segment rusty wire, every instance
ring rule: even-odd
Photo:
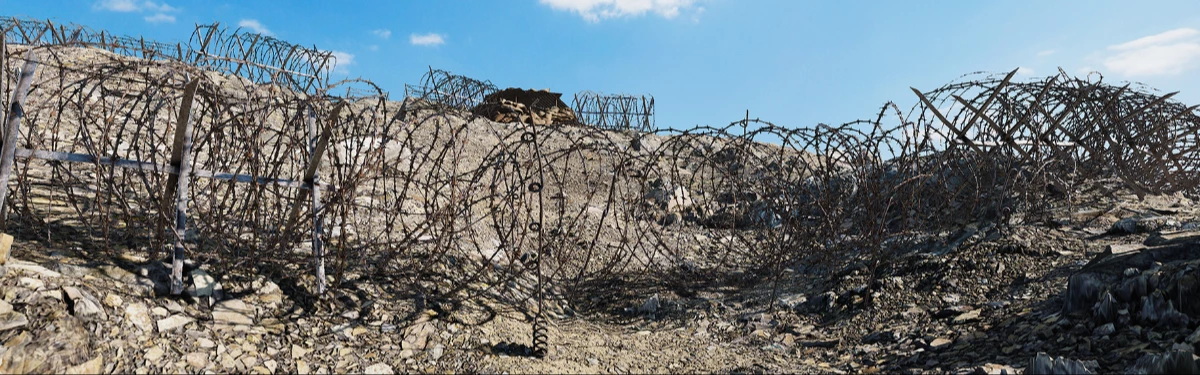
[[[420,96],[397,102],[368,80],[351,80],[328,85],[288,71],[322,72],[314,57],[277,59],[281,47],[256,61],[271,67],[248,73],[245,64],[196,66],[180,60],[141,60],[65,42],[34,47],[45,63],[30,97],[19,147],[156,162],[169,158],[169,140],[183,84],[200,79],[194,169],[297,181],[310,157],[309,117],[329,126],[333,137],[322,169],[325,233],[334,289],[347,280],[367,278],[397,286],[426,301],[452,306],[484,298],[519,307],[537,321],[603,305],[594,297],[622,287],[618,280],[646,280],[653,286],[686,291],[724,280],[778,281],[786,269],[865,258],[874,277],[887,272],[890,256],[906,236],[978,222],[1031,223],[1062,217],[1073,202],[1069,192],[1087,180],[1115,176],[1142,194],[1195,193],[1200,185],[1196,135],[1200,130],[1196,109],[1132,86],[1116,87],[1060,75],[1036,81],[1012,82],[1012,76],[977,76],[917,95],[920,102],[906,113],[890,102],[872,118],[835,126],[787,127],[748,117],[723,126],[616,133],[588,125],[536,125],[491,122],[463,110],[495,87],[484,81],[461,81],[448,73],[431,70]],[[168,241],[160,202],[166,173],[95,163],[68,163],[30,158],[19,160],[12,213],[31,234],[76,230],[102,240],[108,251],[159,251]],[[284,214],[296,204],[297,189],[270,183],[249,184],[199,179],[190,192],[195,233],[189,236],[189,256],[227,268],[246,267],[308,275],[310,225],[285,226]],[[9,88],[28,46],[7,45],[3,86]],[[216,32],[214,39],[234,43],[245,38]]]
[[[148,60],[180,60],[186,55],[181,44],[172,44],[119,35],[114,35],[102,30],[98,32],[84,26],[73,24],[55,24],[51,21],[12,17],[0,18],[0,28],[4,33],[9,44],[32,45],[72,45],[98,48],[122,55]]]
[[[479,80],[430,67],[428,72],[423,74],[420,85],[405,85],[406,97],[422,98],[422,105],[431,105],[462,110],[469,109],[482,103],[487,95],[499,90],[490,80]]]
[[[190,39],[187,60],[199,67],[244,77],[257,84],[270,84],[303,93],[313,93],[324,89],[330,72],[336,64],[336,59],[331,52],[292,44],[272,37],[245,31],[240,28],[232,30],[216,24],[197,26]]]
[[[572,108],[581,123],[607,130],[622,131],[630,130],[644,132],[652,131],[655,127],[654,120],[654,98],[650,96],[639,96],[615,94],[609,95],[588,91],[574,94],[572,101]]]

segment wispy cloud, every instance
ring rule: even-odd
[[[139,2],[134,0],[102,0],[93,4],[94,10],[130,13],[134,12],[141,13],[152,13],[152,15],[143,17],[146,22],[157,24],[160,23],[174,23],[176,20],[175,16],[169,13],[178,13],[180,10],[168,4],[148,0]]]
[[[254,32],[260,34],[270,36],[275,35],[259,21],[255,19],[241,19],[238,23],[238,27],[249,29]]]
[[[436,33],[429,33],[425,34],[410,34],[410,42],[412,45],[423,46],[435,46],[444,44],[445,40],[444,36]]]
[[[698,7],[695,12],[693,12],[691,18],[694,23],[699,23],[700,21],[700,16],[707,10],[703,7]]]
[[[389,39],[392,33],[390,30],[386,29],[376,29],[378,30],[373,30],[372,33],[373,34],[383,39]]]
[[[1031,76],[1037,73],[1031,68],[1022,66],[1017,68],[1017,73],[1018,75],[1027,76]]]
[[[1052,49],[1050,50],[1046,50],[1040,51],[1036,54],[1038,58],[1039,57],[1047,57],[1056,53],[1057,51]]]
[[[672,19],[684,12],[690,11],[697,0],[538,0],[541,4],[546,5],[556,10],[565,11],[576,13],[589,22],[598,22],[603,19],[612,18],[641,16],[649,11],[667,19]],[[704,11],[702,7],[695,11],[692,21],[698,21],[698,15]]]
[[[1200,35],[1200,31],[1189,28],[1181,28],[1161,33],[1144,37],[1128,42],[1107,47],[1108,49],[1122,51],[1142,49],[1154,46],[1175,42],[1184,39],[1191,39],[1196,36]]]
[[[151,16],[143,17],[146,22],[157,24],[160,23],[174,23],[176,20],[175,16],[169,15],[162,13],[158,13]]]
[[[1195,68],[1200,58],[1200,31],[1190,28],[1180,28],[1106,47],[1110,54],[1102,61],[1105,68],[1116,73],[1130,77],[1176,75]]]
[[[335,51],[330,51],[334,58],[333,66],[331,70],[335,73],[342,74],[349,74],[348,66],[355,64],[355,55],[346,52],[333,50]]]
[[[102,0],[97,2],[93,5],[93,9],[98,10],[121,12],[133,12],[141,10],[136,2],[132,0]]]
[[[142,3],[142,9],[146,11],[153,12],[166,13],[175,12],[179,10],[165,3],[158,4],[152,1],[146,1]]]

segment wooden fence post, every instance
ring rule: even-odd
[[[310,152],[311,158],[304,175],[302,181],[309,189],[300,191],[286,221],[284,234],[290,233],[298,219],[301,205],[311,197],[313,227],[312,248],[316,264],[317,288],[318,294],[323,294],[326,288],[323,251],[323,225],[322,220],[324,208],[320,201],[319,187],[320,183],[318,172],[324,154],[330,140],[332,124],[336,122],[346,102],[340,102],[334,106],[326,123],[322,126],[318,136],[318,128],[315,111],[310,105],[306,109],[307,113],[306,121],[310,138]]]
[[[953,123],[946,119],[942,113],[933,105],[929,99],[924,96],[921,92],[914,87],[909,87],[918,97],[925,106],[950,130],[968,146],[979,155],[983,155],[984,153],[966,133],[955,127]]]
[[[323,294],[326,288],[326,282],[323,251],[323,206],[320,199],[320,177],[314,167],[311,177],[311,186],[312,222],[313,227],[312,234],[312,249],[315,261],[318,294]],[[310,151],[314,161],[313,166],[318,165],[328,140],[328,132],[323,138],[318,134],[315,111],[309,105],[307,119],[308,131],[310,138]]]
[[[165,203],[171,201],[173,196],[175,212],[174,244],[172,258],[171,295],[180,295],[183,290],[183,264],[185,255],[184,241],[186,237],[186,222],[188,195],[188,189],[190,178],[193,140],[192,133],[192,110],[194,99],[200,79],[189,80],[186,87],[178,116],[177,126],[172,149],[171,167],[176,173],[168,177],[168,183],[164,195],[164,208],[169,206]]]
[[[15,153],[19,135],[19,128],[20,122],[24,115],[24,104],[31,84],[38,66],[38,58],[31,45],[26,58],[26,62],[22,69],[18,84],[15,89],[4,127],[4,133],[0,145],[0,230],[5,230],[7,223],[7,211],[8,207],[6,203],[8,190],[8,185],[15,160]]]
[[[7,73],[5,69],[7,57],[7,46],[6,39],[7,29],[0,28],[0,101],[6,101],[7,98],[2,94],[7,91]],[[4,121],[6,117],[7,109],[0,105],[0,121]]]

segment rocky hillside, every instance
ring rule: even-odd
[[[1021,225],[1003,230],[987,223],[971,223],[955,231],[933,235],[942,239],[904,252],[877,288],[864,290],[865,268],[858,262],[841,269],[794,269],[775,310],[763,311],[771,294],[766,285],[710,288],[687,296],[668,290],[641,290],[633,283],[625,296],[592,296],[612,309],[555,319],[549,327],[550,351],[542,360],[524,356],[530,333],[526,318],[510,307],[486,298],[450,310],[420,306],[420,299],[397,299],[388,282],[353,277],[326,298],[313,299],[300,292],[292,277],[209,271],[202,265],[189,265],[190,289],[184,298],[163,297],[168,270],[163,262],[128,256],[97,261],[54,241],[19,239],[0,270],[0,343],[0,372],[112,373],[287,372],[312,373],[353,372],[807,372],[1037,372],[1042,360],[1050,367],[1101,372],[1167,371],[1157,366],[1188,367],[1200,342],[1195,299],[1200,271],[1200,234],[1196,201],[1182,195],[1135,197],[1117,191],[1109,209],[1080,209],[1062,220],[1079,223],[1065,226]]]
[[[1009,93],[990,103],[1013,107],[1034,98],[1074,98],[1081,92],[1121,105],[1073,108],[1033,122],[1028,114],[987,120],[1013,126],[1014,131],[982,135],[969,147],[948,145],[949,124],[929,102],[892,129],[880,120],[792,129],[749,118],[730,125],[651,134],[603,131],[583,125],[502,123],[420,98],[335,98],[339,85],[311,95],[173,61],[144,61],[87,48],[46,46],[21,135],[21,148],[160,162],[169,159],[175,114],[187,83],[197,84],[195,169],[248,174],[261,183],[198,182],[189,194],[184,295],[169,295],[170,258],[162,258],[176,238],[160,224],[175,211],[160,206],[166,173],[93,164],[21,159],[11,187],[11,252],[0,257],[0,373],[328,373],[369,372],[603,373],[688,372],[765,373],[1077,373],[1092,372],[1195,373],[1200,333],[1200,217],[1193,155],[1153,155],[1118,145],[1152,143],[1152,150],[1196,139],[1177,103],[1081,80],[1008,85],[1008,78],[948,86],[943,101],[963,87]],[[329,145],[321,168],[327,293],[318,293],[308,202],[273,178],[300,180],[319,124],[329,124]],[[1087,135],[1076,143],[1021,139],[1034,147],[1004,149],[1048,117],[1062,122],[1039,136],[1065,130]],[[1087,116],[1119,113],[1138,127],[1111,133]],[[28,49],[11,45],[4,68],[11,79]],[[302,201],[303,224],[285,222],[296,201]],[[1065,154],[1065,145],[1088,150]]]

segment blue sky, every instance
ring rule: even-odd
[[[258,30],[290,42],[338,52],[342,62],[333,76],[365,77],[398,94],[406,83],[416,83],[429,66],[480,79],[489,79],[501,87],[549,88],[569,95],[580,90],[655,95],[657,104],[657,126],[686,128],[697,125],[723,125],[741,118],[747,108],[753,116],[791,127],[812,126],[819,122],[836,124],[870,116],[889,99],[906,109],[917,101],[908,87],[930,90],[969,72],[1022,70],[1019,79],[1030,79],[1054,73],[1058,67],[1081,76],[1090,70],[1101,71],[1109,82],[1140,81],[1164,91],[1182,91],[1177,98],[1189,104],[1200,104],[1200,1],[929,1],[599,0],[299,1],[271,1],[93,0],[66,2],[47,0],[0,0],[0,14],[76,23],[121,34],[138,35],[166,42],[187,42],[194,25],[216,22]]]

